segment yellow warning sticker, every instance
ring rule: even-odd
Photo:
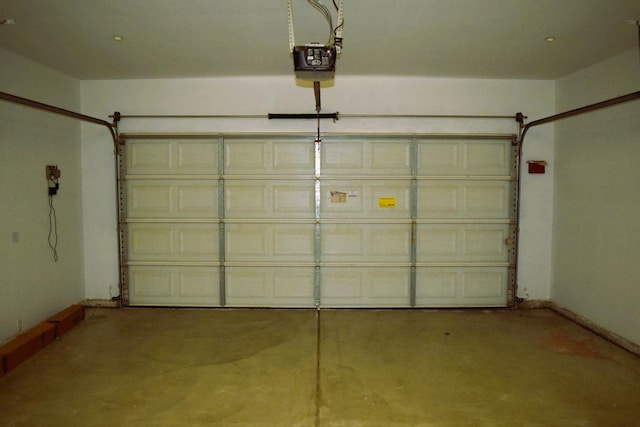
[[[395,208],[396,206],[396,198],[394,197],[379,197],[378,200],[378,207],[381,208]]]

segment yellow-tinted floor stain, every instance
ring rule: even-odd
[[[286,310],[87,309],[86,320],[13,371],[0,378],[0,426],[430,426],[640,426],[640,358],[621,349],[550,310]]]

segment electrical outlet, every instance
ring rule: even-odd
[[[60,178],[61,174],[60,170],[58,169],[57,165],[46,165],[46,179],[52,181],[57,179]]]

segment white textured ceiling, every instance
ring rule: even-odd
[[[342,75],[444,76],[455,77],[556,79],[629,49],[638,46],[638,27],[626,22],[640,19],[640,0],[344,0],[344,50],[337,64],[336,78]],[[15,25],[0,25],[0,47],[4,48],[83,80],[108,79],[270,75],[294,74],[289,49],[286,0],[0,0],[0,19],[15,19]],[[294,0],[294,12],[296,44],[318,41],[326,42],[329,27],[323,17],[303,0]],[[550,34],[557,39],[551,45],[543,40]],[[123,35],[124,41],[114,42],[113,35]],[[333,9],[332,0],[323,1]]]

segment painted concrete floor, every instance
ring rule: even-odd
[[[254,310],[88,309],[84,322],[0,380],[0,425],[7,426],[636,426],[640,425],[640,359],[549,310],[392,311],[338,310]]]

